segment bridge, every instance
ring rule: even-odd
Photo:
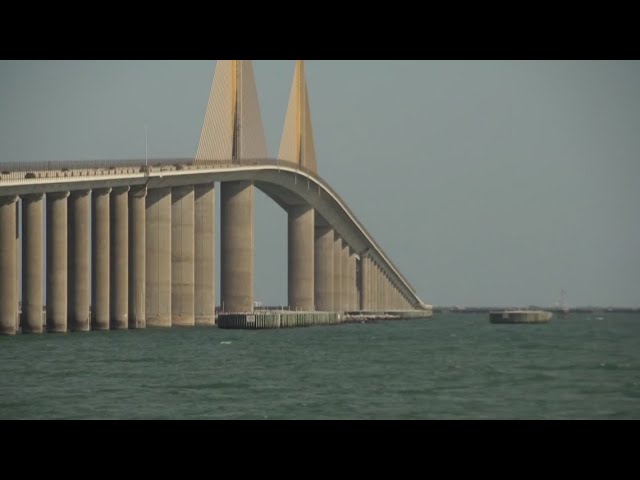
[[[309,312],[420,312],[429,317],[432,307],[422,302],[412,286],[336,192],[318,175],[306,80],[302,60],[296,65],[279,153],[276,158],[268,157],[251,61],[218,61],[196,156],[180,159],[0,164],[0,334],[55,332],[179,326],[216,325],[216,304],[219,314],[251,313],[254,309],[254,251],[253,220],[254,188],[258,188],[288,213],[288,301],[290,310]],[[215,254],[215,183],[220,185],[221,247],[220,303],[216,303]]]

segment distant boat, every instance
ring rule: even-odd
[[[551,312],[536,310],[503,310],[501,311],[493,311],[489,313],[490,322],[498,324],[521,324],[544,323],[549,323],[553,315]]]

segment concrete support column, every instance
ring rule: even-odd
[[[215,325],[215,243],[215,184],[195,185],[195,258],[194,262],[195,270],[195,325],[210,326]]]
[[[288,219],[288,304],[293,310],[314,311],[314,237],[315,221],[314,208],[307,206],[295,206],[287,209]]]
[[[20,208],[21,200],[19,196],[15,204],[16,216],[16,227],[15,232],[16,252],[15,275],[16,290],[19,302],[20,302],[20,275],[21,253],[21,240],[19,220],[20,218]],[[20,305],[18,305],[18,309],[16,315],[16,331],[19,331],[20,327]]]
[[[14,335],[16,331],[16,320],[18,316],[18,292],[16,278],[17,252],[16,232],[17,226],[16,210],[17,196],[0,197],[0,335]]]
[[[378,277],[379,299],[379,308],[380,310],[384,310],[385,306],[384,301],[384,275],[381,267],[379,267]]]
[[[381,310],[385,310],[386,308],[386,300],[385,298],[386,294],[386,290],[385,286],[386,282],[386,277],[384,272],[381,267],[380,274],[380,296]]]
[[[253,312],[254,284],[254,238],[253,234],[254,214],[254,188],[252,183],[248,181],[236,181],[221,183],[221,301],[223,310],[227,312]]]
[[[387,275],[385,273],[384,280],[384,299],[385,305],[384,307],[387,311],[390,307],[390,281]]]
[[[129,258],[129,234],[128,195],[129,187],[118,187],[112,189],[110,200],[111,219],[110,232],[110,314],[110,326],[111,330],[128,329],[128,314],[129,278],[128,274]]]
[[[369,308],[374,312],[377,308],[377,266],[373,259],[370,259],[370,290],[371,294]]]
[[[363,297],[363,302],[362,306],[363,310],[371,310],[371,304],[373,300],[373,290],[371,282],[371,278],[373,274],[373,264],[371,261],[371,257],[365,257],[366,271],[362,273],[365,284],[365,288],[364,289],[365,293],[365,297]],[[366,296],[366,302],[364,299]]]
[[[349,295],[349,310],[352,311],[358,310],[357,303],[357,295],[356,270],[356,256],[355,252],[349,249],[349,255],[348,262],[349,266],[348,271]]]
[[[43,312],[44,300],[43,296],[44,262],[43,219],[44,199],[42,194],[22,196],[22,228],[23,238],[22,261],[23,265],[22,278],[22,333],[43,333]],[[0,225],[4,225],[1,220]]]
[[[351,293],[350,277],[349,272],[349,245],[342,239],[342,253],[341,251],[342,258],[342,268],[341,266],[342,281],[341,310],[345,311],[349,311],[349,301]]]
[[[171,243],[172,237],[172,227],[171,188],[165,188],[149,190],[146,200],[146,253],[145,257],[146,267],[146,300],[145,305],[146,323],[147,327],[171,327],[172,304],[171,300],[172,266],[172,247]]]
[[[389,308],[391,309],[395,309],[395,287],[391,281],[389,284]]]
[[[195,304],[194,242],[194,186],[183,186],[172,188],[172,276],[171,291],[172,299],[172,326],[195,326],[194,308]]]
[[[69,192],[57,192],[55,193],[47,193],[46,204],[46,259],[47,263],[46,284],[46,306],[47,314],[46,318],[47,332],[66,332],[68,315],[67,305],[68,295],[67,283],[68,279],[68,201]]]
[[[375,309],[377,310],[381,310],[382,308],[382,303],[380,300],[380,294],[382,293],[380,287],[380,268],[377,263],[375,273],[376,273],[374,283],[376,291],[375,302]]]
[[[315,226],[314,253],[314,296],[315,310],[329,312],[334,310],[333,304],[334,286],[334,232],[332,228],[321,226]]]
[[[92,237],[92,293],[91,330],[109,330],[110,320],[110,198],[111,188],[104,189],[93,189],[92,194],[92,219],[91,223]]]
[[[145,310],[146,302],[146,200],[147,190],[146,186],[137,186],[131,188],[128,199],[129,205],[129,274],[128,323],[129,329],[146,328],[146,314]]]
[[[89,233],[89,211],[90,207],[88,190],[71,192],[68,201],[68,262],[69,266],[68,277],[68,299],[69,331],[86,331],[90,330],[89,313],[90,306],[89,277],[89,250],[90,246]]]
[[[366,277],[367,289],[366,287],[368,299],[366,305],[366,310],[373,310],[373,304],[374,294],[373,285],[374,265],[372,259],[369,257],[366,258],[367,268],[367,272]]]
[[[370,297],[368,276],[370,271],[369,260],[368,256],[361,256],[361,266],[360,273],[361,281],[360,302],[360,310],[368,310],[368,304]]]
[[[342,240],[334,230],[334,284],[333,307],[333,311],[343,311],[342,300]]]

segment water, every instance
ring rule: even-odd
[[[640,419],[640,316],[619,314],[570,315],[545,325],[490,325],[487,315],[437,315],[431,319],[264,331],[233,331],[208,328],[98,332],[55,335],[0,337],[0,418],[11,419],[476,419]]]

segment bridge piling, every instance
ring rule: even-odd
[[[348,274],[349,288],[349,311],[354,311],[358,309],[357,302],[357,298],[358,290],[357,292],[356,273],[356,267],[357,261],[355,252],[349,247],[349,260],[348,258],[349,266]]]
[[[86,331],[90,330],[89,319],[89,306],[90,300],[89,283],[89,250],[90,246],[89,239],[89,190],[71,192],[68,201],[68,220],[69,224],[68,243],[68,299],[69,331]]]
[[[221,301],[226,312],[253,312],[254,252],[253,226],[254,222],[254,194],[252,181],[234,181],[221,183]]]
[[[341,270],[341,306],[340,311],[348,311],[349,309],[351,290],[349,267],[350,269],[349,258],[349,244],[342,238],[341,263],[342,261]]]
[[[195,287],[194,264],[194,186],[185,186],[183,187],[173,187],[172,192],[171,224],[172,228],[171,240],[172,244],[172,251],[171,255],[172,263],[171,271],[172,321],[173,326],[195,326],[194,305]]]
[[[360,306],[359,310],[367,310],[370,296],[369,293],[369,284],[368,280],[369,268],[369,260],[367,256],[361,256],[360,271],[359,270],[361,287],[360,292],[360,300],[359,298]]]
[[[22,304],[22,333],[31,333],[40,334],[43,330],[43,306],[44,302],[43,293],[44,267],[43,219],[44,202],[44,194],[26,195],[22,197],[23,259],[22,287],[23,291]]]
[[[112,189],[110,201],[111,224],[110,229],[111,250],[110,261],[110,328],[114,330],[128,329],[128,310],[129,280],[128,275],[129,253],[128,249],[129,241],[128,195],[129,187],[118,187]]]
[[[93,189],[91,197],[92,219],[91,225],[92,235],[92,303],[91,330],[109,330],[110,322],[110,198],[111,188]]]
[[[68,212],[67,208],[69,191],[61,192],[47,193],[46,200],[46,236],[47,240],[46,255],[47,262],[46,283],[46,306],[47,312],[46,323],[48,332],[66,332],[68,316],[67,302],[68,298]]]
[[[0,197],[0,320],[0,334],[7,335],[14,335],[16,332],[16,321],[18,314],[18,294],[15,276],[16,272],[17,256],[17,244],[15,236],[17,222],[15,205],[18,199],[17,195]]]
[[[333,310],[338,312],[343,311],[342,302],[342,264],[343,266],[342,257],[342,240],[336,231],[334,229],[334,279]]]
[[[314,227],[315,223],[313,207],[308,206],[297,206],[289,208],[287,212],[288,216],[288,302],[292,309],[308,311],[314,311],[314,282],[315,278],[314,271]]]
[[[146,202],[147,190],[146,186],[132,188],[129,193],[129,291],[128,306],[129,312],[128,325],[129,329],[146,328],[146,317],[145,313],[146,301]]]
[[[334,281],[334,230],[329,227],[315,225],[314,253],[314,297],[315,309],[319,311],[333,311]]]
[[[210,326],[215,325],[215,307],[216,303],[215,292],[215,193],[214,183],[195,186],[195,258],[194,262],[195,270],[195,325]]]
[[[146,270],[145,315],[147,327],[171,327],[172,323],[172,229],[171,187],[149,190],[146,200],[146,216],[145,220],[146,228],[145,236],[146,250],[145,256]]]

